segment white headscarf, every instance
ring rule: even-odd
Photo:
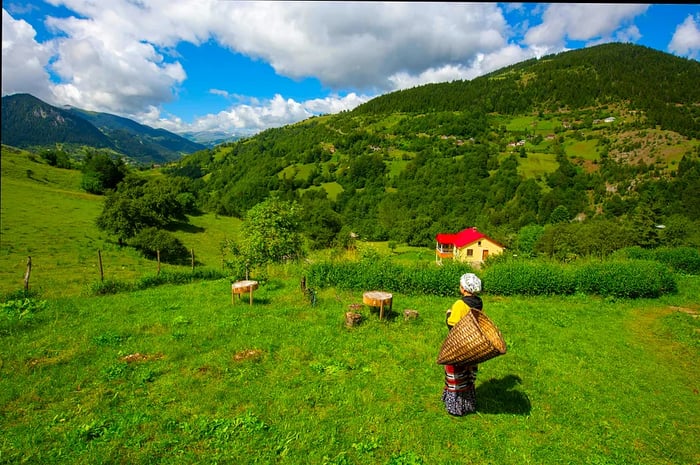
[[[460,279],[460,284],[463,289],[473,294],[478,294],[481,290],[481,281],[475,274],[471,273],[467,273],[462,275]]]

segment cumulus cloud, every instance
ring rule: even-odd
[[[46,69],[53,52],[50,45],[39,44],[35,39],[36,35],[35,29],[26,21],[13,19],[3,8],[2,27],[2,96],[17,93],[29,93],[41,99],[52,101],[50,90],[50,76]]]
[[[260,101],[256,99],[250,99],[250,103],[242,104],[237,104],[224,111],[198,118],[191,123],[184,122],[179,118],[172,116],[163,117],[155,108],[151,108],[146,112],[139,115],[139,119],[149,126],[162,128],[170,131],[182,133],[187,132],[207,132],[226,133],[240,135],[251,135],[268,128],[277,127],[297,122],[315,115],[328,114],[333,114],[352,109],[371,98],[351,93],[343,97],[334,95],[319,99],[312,99],[302,102],[298,102],[293,99],[286,99],[278,94],[271,99]]]
[[[582,4],[557,3],[547,6],[542,16],[542,23],[528,30],[524,38],[524,43],[536,48],[540,54],[557,52],[564,49],[567,40],[585,41],[591,44],[614,40],[621,25],[630,22],[637,16],[643,13],[648,9],[650,5],[618,4]],[[627,29],[623,38],[630,38],[635,35],[634,29]]]
[[[222,24],[215,26],[214,32],[220,42],[253,57],[264,59],[279,73],[294,78],[314,76],[331,88],[351,88],[389,90],[392,86],[388,77],[400,73],[415,75],[428,69],[463,63],[470,60],[478,53],[490,53],[506,45],[507,24],[497,4],[431,3],[426,4],[394,3],[275,2],[271,3],[245,2],[220,13]]]
[[[670,52],[675,53],[679,55],[688,57],[696,60],[700,58],[700,14],[695,17],[691,15],[686,18],[684,22],[677,27],[668,48]]]
[[[631,20],[648,9],[648,5],[558,4],[536,5],[454,2],[415,3],[409,2],[240,2],[213,0],[113,0],[107,3],[90,0],[44,0],[49,4],[75,14],[61,17],[47,16],[42,24],[54,37],[39,44],[34,28],[25,21],[15,19],[3,8],[3,93],[29,92],[52,103],[118,114],[176,132],[214,130],[243,134],[298,121],[309,116],[351,109],[379,93],[430,83],[473,78],[530,57],[563,50],[568,39],[592,42],[612,39],[635,40],[641,36]],[[229,102],[226,110],[189,121],[163,112],[163,105],[178,99],[180,93],[193,95],[187,81],[187,59],[178,55],[177,46],[184,42],[199,45],[212,42],[231,51],[269,64],[278,75],[298,80],[313,77],[331,94],[324,98],[301,101],[278,95],[265,100],[243,95],[217,82],[217,87],[199,91]],[[670,48],[693,52],[693,30],[697,35],[697,22],[691,18],[678,29]],[[518,23],[508,24],[503,13],[519,12]],[[521,44],[514,38],[525,37]]]

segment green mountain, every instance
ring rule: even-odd
[[[105,113],[91,112],[75,108],[63,109],[52,106],[28,94],[16,94],[2,98],[2,144],[23,148],[54,147],[58,144],[111,149],[137,162],[144,163],[163,163],[179,159],[183,155],[201,150],[206,147],[165,130],[151,128],[128,119]]]
[[[63,109],[52,106],[29,94],[16,94],[2,97],[2,126],[0,135],[3,144],[24,148],[33,146],[58,144],[74,144],[87,145],[98,148],[114,148],[113,143],[93,125],[83,118]]]
[[[302,222],[320,247],[352,231],[369,240],[393,240],[414,245],[431,245],[437,232],[455,232],[472,225],[509,245],[524,228],[571,221],[606,221],[625,228],[627,240],[658,242],[657,224],[700,220],[700,63],[636,45],[607,44],[526,61],[469,81],[427,85],[378,97],[351,111],[311,119],[185,156],[169,173],[190,178],[196,183],[201,207],[221,214],[239,216],[272,194],[301,202],[305,212]]]

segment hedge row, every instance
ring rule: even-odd
[[[385,259],[375,261],[369,260],[362,260],[355,262],[327,262],[311,265],[307,278],[307,284],[314,287],[323,288],[333,287],[338,289],[355,290],[387,290],[408,295],[427,295],[450,296],[458,292],[459,279],[462,274],[473,271],[469,265],[452,263],[441,266],[432,265],[408,266],[402,266]]]
[[[496,295],[566,295],[580,293],[626,298],[657,297],[677,290],[677,285],[672,272],[664,264],[651,260],[621,260],[567,265],[538,261],[512,260],[492,264],[481,272],[476,272],[482,280],[483,292]],[[452,296],[456,294],[460,276],[464,273],[474,271],[467,265],[451,264],[442,266],[432,265],[402,266],[386,260],[376,262],[360,261],[356,262],[322,263],[311,265],[307,283],[320,288],[331,287],[356,290],[384,290],[410,295],[427,295]]]
[[[214,280],[228,278],[227,274],[218,270],[206,268],[200,268],[190,272],[170,271],[164,271],[155,275],[148,275],[141,278],[134,282],[130,282],[117,280],[107,280],[91,284],[89,288],[89,294],[94,295],[104,295],[115,294],[121,292],[130,292],[158,286],[166,284],[185,284],[197,281],[206,280]]]
[[[515,261],[495,264],[485,270],[482,277],[484,290],[489,293],[503,295],[564,295],[578,293],[627,298],[655,297],[677,291],[677,285],[672,272],[664,264],[649,260],[629,260],[621,261],[594,262],[572,265],[564,265],[552,263]]]
[[[700,250],[692,247],[677,247],[671,248],[665,247],[653,249],[644,249],[640,247],[631,247],[616,251],[614,255],[615,257],[631,259],[656,260],[668,266],[675,271],[695,275],[700,274]]]

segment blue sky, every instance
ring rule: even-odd
[[[469,79],[530,58],[613,41],[635,43],[690,59],[700,59],[700,6],[696,4],[618,4],[414,2],[272,2],[208,0],[115,0],[99,2],[92,0],[55,0],[25,2],[3,0],[2,94],[30,93],[49,103],[111,113],[179,133],[198,132],[241,137],[317,115],[348,110],[380,94],[427,83]]]

